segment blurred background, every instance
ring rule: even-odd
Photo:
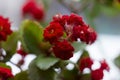
[[[89,46],[87,46],[87,50],[89,51],[92,58],[97,60],[101,60],[105,58],[108,63],[109,64],[111,69],[109,73],[107,72],[105,72],[105,76],[103,80],[120,80],[120,70],[114,63],[115,58],[119,56],[120,54],[120,0],[37,0],[42,4],[43,4],[45,11],[45,16],[42,22],[49,22],[55,14],[61,13],[62,14],[68,14],[74,13],[78,14],[83,17],[83,18],[86,22],[88,24],[94,28],[98,34],[98,38],[96,42],[93,44]],[[28,0],[0,0],[0,15],[10,18],[11,23],[12,25],[12,29],[15,30],[19,29],[19,27],[23,19],[22,8],[26,2]],[[28,56],[27,60],[31,59],[32,61],[33,57],[32,56]],[[18,72],[16,67],[14,71],[13,69],[14,74],[16,74]],[[72,59],[74,62],[74,59],[77,55],[77,53]],[[24,68],[27,68],[27,63],[25,67],[24,65]],[[16,61],[16,59],[13,59],[13,61]],[[120,64],[120,62],[117,63]]]

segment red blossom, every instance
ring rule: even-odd
[[[0,18],[0,41],[6,41],[8,34],[9,36],[12,32],[12,30],[10,28],[10,23],[8,19],[9,18],[3,18],[1,15]]]
[[[23,57],[25,57],[28,53],[21,48],[18,50],[17,49],[17,54],[19,54]]]
[[[90,68],[90,70],[93,63],[93,61],[90,57],[86,57],[81,59],[80,58],[79,67],[81,72],[86,68]]]
[[[12,78],[13,76],[11,69],[0,67],[0,79],[4,80],[8,80],[8,78]]]
[[[88,26],[77,26],[73,28],[73,32],[72,37],[73,40],[77,40],[79,37],[79,39],[87,44],[93,44],[91,43],[95,42],[96,38],[97,38],[97,34],[96,33],[93,29]]]
[[[101,64],[100,70],[101,68],[101,70],[105,70],[109,71],[110,69],[108,65],[105,60],[104,60],[100,62]]]
[[[85,24],[81,16],[80,16],[76,14],[73,14],[73,12],[70,16],[68,24],[70,24],[74,26],[79,26],[77,25],[81,26],[84,26]]]
[[[62,26],[58,23],[51,23],[46,29],[45,27],[44,34],[43,33],[45,40],[47,40],[51,43],[53,43],[57,41],[63,34],[63,30]]]
[[[70,16],[66,15],[63,15],[59,14],[53,17],[53,21],[50,23],[55,22],[56,22],[60,24],[64,29],[64,30],[66,33],[69,39],[70,40],[75,41],[73,40],[77,41],[77,39],[79,39],[87,44],[93,44],[91,43],[95,42],[96,38],[97,38],[97,34],[96,33],[92,28],[85,24],[81,16],[77,15],[72,13]]]
[[[67,60],[73,56],[73,53],[74,49],[68,41],[65,40],[61,42],[57,42],[53,48],[53,51],[56,57],[61,58],[59,59]]]
[[[95,70],[94,70],[91,72],[91,76],[92,80],[102,80],[104,75],[103,72],[103,70],[99,69]]]
[[[29,0],[29,2],[28,0],[24,6],[23,6],[22,10],[24,17],[26,14],[30,14],[34,19],[38,20],[42,20],[44,17],[44,13],[45,15],[44,10],[42,6],[43,5],[38,5],[35,0]]]

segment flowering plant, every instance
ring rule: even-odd
[[[83,21],[82,17],[79,16],[75,14],[68,15],[64,15],[58,14],[53,17],[53,19],[47,27],[43,28],[40,24],[35,21],[27,20],[23,21],[23,22],[19,31],[17,32],[11,31],[9,21],[1,16],[0,18],[1,22],[0,25],[1,25],[0,29],[1,29],[0,35],[2,36],[0,37],[1,43],[1,65],[4,65],[2,68],[2,66],[0,67],[0,71],[1,79],[4,80],[8,80],[6,79],[11,78],[17,80],[19,79],[17,78],[21,76],[26,77],[23,79],[28,80],[64,80],[75,80],[77,79],[82,80],[87,78],[90,79],[95,80],[99,80],[103,78],[103,70],[105,70],[109,71],[109,67],[105,61],[100,61],[101,66],[99,69],[95,70],[91,69],[94,62],[90,57],[87,51],[83,50],[80,51],[84,51],[83,52],[76,63],[69,61],[72,56],[73,58],[74,53],[78,52],[80,49],[80,45],[85,44],[89,45],[93,43],[96,39],[97,35],[95,31],[88,25]],[[13,76],[10,68],[5,66],[8,66],[3,63],[4,62],[9,61],[14,52],[16,51],[14,47],[15,46],[17,46],[17,41],[20,40],[21,42],[21,46],[19,50],[18,48],[17,53],[22,56],[22,59],[16,64],[20,67],[19,68],[23,65],[24,61],[24,59],[29,53],[37,55],[36,56],[36,57],[30,64],[28,70],[19,72],[14,78]],[[71,63],[75,66],[74,67],[71,71],[66,66]],[[90,69],[90,73],[86,74],[84,74],[84,69],[86,68]],[[3,50],[5,49],[6,53],[4,56]],[[14,41],[10,40],[14,37]],[[14,45],[11,47],[9,46]],[[27,75],[28,76],[23,76],[25,75]],[[19,32],[19,37],[18,35]]]
[[[40,6],[36,4],[35,0],[29,0],[24,6],[22,10],[22,15],[23,13],[24,18],[29,16],[30,14],[30,19],[26,20],[23,21],[18,31],[12,31],[11,28],[11,24],[8,18],[4,18],[3,16],[0,16],[0,80],[102,80],[104,76],[104,70],[108,71],[109,73],[110,68],[105,60],[99,61],[100,67],[96,69],[92,68],[95,62],[90,56],[89,53],[86,49],[86,45],[91,45],[95,42],[97,38],[97,34],[95,30],[89,25],[85,23],[82,17],[74,13],[72,13],[69,15],[56,14],[52,19],[47,26],[41,25],[38,21],[44,20],[43,19],[45,14],[44,11],[43,6]],[[27,70],[22,70],[22,65],[26,62],[25,57],[31,54],[32,54],[36,56],[34,60],[31,61]],[[13,75],[11,67],[5,63],[9,62],[17,66],[21,71],[17,74]],[[11,61],[12,56],[16,55],[15,54],[21,55],[21,59],[16,64]],[[77,53],[79,54],[77,60],[76,58],[76,62],[72,62],[71,59]],[[71,64],[73,65],[72,69],[67,66],[69,65]],[[17,45],[19,41],[20,45]]]

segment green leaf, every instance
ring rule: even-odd
[[[3,42],[2,43],[2,48],[5,50],[7,55],[6,56],[4,61],[8,61],[16,51],[18,39],[19,39],[18,32],[13,32],[9,37],[8,35],[7,41]]]
[[[85,43],[77,42],[73,42],[72,45],[74,47],[75,51],[73,52],[79,52],[77,51],[84,50],[86,46],[86,44]]]
[[[20,31],[22,40],[23,44],[22,42],[23,46],[25,46],[27,48],[28,52],[30,52],[36,54],[40,54],[42,52],[40,48],[40,43],[42,43],[43,39],[43,29],[39,23],[33,21],[27,20],[25,20],[22,25],[21,28],[21,33]]]
[[[27,71],[23,71],[15,75],[14,80],[30,80],[28,79],[28,75]]]
[[[79,80],[92,80],[91,77],[91,75],[89,74],[83,74],[81,75]]]
[[[41,69],[42,70],[46,70],[53,66],[54,65],[59,61],[59,59],[54,57],[49,57],[39,56],[36,61],[36,63],[37,67]]]
[[[28,71],[29,77],[30,80],[54,80],[56,72],[52,69],[51,68],[47,70],[43,70],[39,69],[36,65],[36,59],[34,60],[30,63]]]
[[[116,66],[120,69],[120,54],[119,56],[115,58],[114,62]]]
[[[87,57],[89,57],[89,55],[88,51],[84,50],[80,58],[81,59]]]
[[[7,68],[11,69],[12,68],[4,63],[0,62],[0,67]]]
[[[74,68],[73,70],[68,70],[66,69],[61,72],[61,76],[63,80],[79,80],[79,76],[78,71],[79,73],[78,69]]]

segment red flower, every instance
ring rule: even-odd
[[[42,6],[43,5],[39,5],[34,1],[36,0],[29,0],[31,1],[27,1],[25,5],[24,5],[22,9],[23,15],[30,14],[34,19],[38,20],[42,20],[44,17],[44,10]]]
[[[90,70],[93,63],[93,61],[90,57],[86,57],[81,59],[80,60],[79,65],[80,71],[82,71],[86,68],[90,68]]]
[[[35,7],[34,10],[33,8],[31,13],[33,17],[37,20],[42,20],[44,17],[44,13],[43,8],[38,6],[39,7]]]
[[[13,75],[10,69],[6,68],[0,67],[0,79],[4,80],[8,80],[8,78],[12,78],[13,76]]]
[[[101,68],[101,70],[105,70],[109,71],[110,69],[108,65],[105,60],[104,60],[100,62],[101,64],[100,70]]]
[[[51,42],[49,43],[53,43],[57,41],[63,34],[63,30],[62,26],[58,23],[51,23],[46,29],[45,27],[44,34],[43,33],[45,40],[47,40]]]
[[[23,58],[29,53],[26,52],[21,48],[18,50],[17,49],[17,54],[20,54]]]
[[[88,26],[77,26],[73,28],[72,40],[77,40],[79,37],[79,39],[87,44],[93,44],[91,43],[95,42],[97,35],[96,33],[93,29]]]
[[[82,26],[86,24],[84,23],[82,17],[76,14],[73,14],[73,12],[70,16],[68,24],[70,24],[74,26],[79,26],[77,25]]]
[[[12,30],[10,28],[10,24],[8,18],[3,18],[1,15],[0,17],[0,41],[6,41],[8,34],[9,36],[12,32]]]
[[[60,24],[64,29],[69,39],[70,40],[75,41],[73,40],[77,41],[77,39],[79,39],[87,44],[92,44],[96,39],[97,35],[95,31],[91,28],[85,24],[81,16],[74,14],[69,15],[71,16],[65,15],[57,14],[59,15],[57,15],[53,17],[53,21],[50,23],[55,22],[56,22]]]
[[[53,48],[53,51],[56,57],[61,58],[59,59],[67,60],[73,56],[73,54],[74,48],[65,40],[61,42],[57,42]]]
[[[94,70],[91,72],[91,76],[92,80],[102,80],[104,75],[103,72],[103,70],[99,69],[95,70]]]

